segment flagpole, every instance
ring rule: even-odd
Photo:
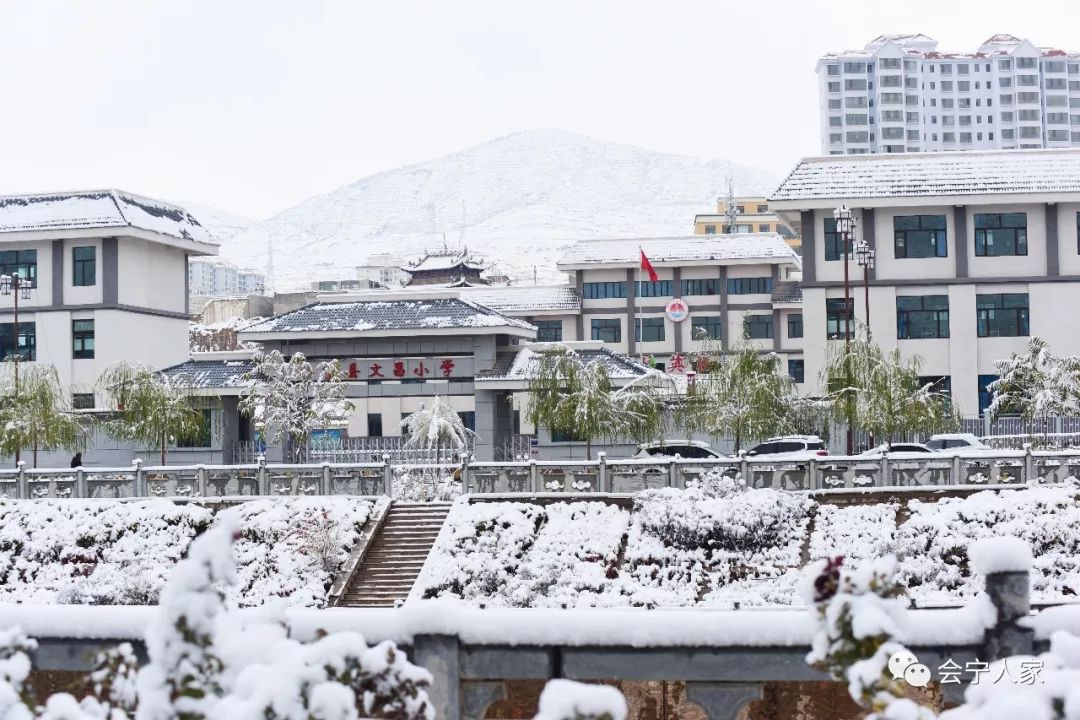
[[[635,289],[635,323],[637,338],[637,344],[636,349],[638,353],[640,362],[644,365],[643,340],[643,327],[640,315],[640,295],[642,287],[642,281],[643,249],[639,244],[638,283]]]

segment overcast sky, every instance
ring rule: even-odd
[[[823,52],[859,47],[881,32],[923,32],[941,41],[941,50],[971,50],[992,33],[1009,32],[1041,44],[1080,49],[1080,3],[1067,0],[907,0],[885,4],[859,0],[653,1],[547,0],[322,1],[318,0],[151,0],[111,1],[0,0],[0,193],[113,186],[165,199],[201,201],[257,219],[375,172],[434,157],[522,129],[550,127],[667,152],[730,159],[782,174],[801,156],[819,152],[815,60]]]

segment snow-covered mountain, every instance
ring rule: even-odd
[[[182,201],[175,203],[192,214],[210,233],[214,239],[220,243],[224,243],[249,229],[256,224],[255,220],[222,210],[214,206],[194,201]]]
[[[444,233],[451,248],[462,242],[474,253],[488,259],[518,282],[532,282],[534,270],[542,282],[559,278],[554,262],[575,239],[693,234],[693,215],[715,211],[715,198],[726,191],[728,174],[733,175],[736,194],[765,194],[775,187],[776,178],[765,171],[724,161],[665,154],[555,130],[524,131],[433,160],[373,175],[288,209],[223,243],[222,255],[242,266],[264,268],[268,236],[273,238],[276,289],[289,289],[314,278],[345,278],[372,253],[391,253],[404,262],[419,257],[425,249],[442,246]]]

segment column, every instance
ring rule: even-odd
[[[1045,207],[1045,230],[1046,276],[1056,276],[1060,274],[1059,237],[1057,204],[1049,203]]]
[[[968,277],[968,251],[969,253],[967,230],[967,211],[966,206],[955,206],[953,215],[955,240],[954,246],[955,252],[955,277],[960,278]]]
[[[863,208],[862,213],[863,239],[871,250],[876,250],[876,231],[875,212],[873,208]],[[869,271],[869,278],[872,280],[876,278],[876,266]]]
[[[635,310],[636,294],[635,271],[629,268],[626,272],[627,296],[626,313],[627,321],[626,325],[627,337],[627,353],[629,357],[634,357],[636,353],[635,326]]]
[[[728,316],[727,275],[727,270],[726,266],[720,266],[718,279],[719,285],[720,319],[722,331],[721,344],[721,348],[724,352],[729,348],[730,338],[729,339]]]
[[[590,339],[585,335],[584,318],[583,308],[579,310],[575,318],[576,337],[574,339],[580,341]],[[583,273],[580,269],[575,272],[575,284],[577,293],[579,298],[583,298]]]
[[[816,278],[816,239],[815,212],[811,210],[801,212],[800,217],[802,240],[803,274],[803,283],[813,283]]]
[[[434,707],[436,717],[442,720],[461,720],[461,707],[459,649],[458,637],[448,635],[418,635],[414,638],[411,662],[429,671],[433,677],[432,685],[428,690],[428,697]]]

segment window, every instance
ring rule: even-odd
[[[537,339],[538,342],[562,342],[562,320],[533,320],[532,324],[538,328]]]
[[[906,112],[906,123],[918,123],[920,118],[918,112]]]
[[[94,393],[73,393],[72,398],[72,408],[78,410],[94,409],[95,405],[95,397]]]
[[[879,61],[879,66],[881,69],[896,70],[900,69],[901,65],[901,58],[881,58]]]
[[[199,410],[202,416],[202,422],[198,431],[190,437],[178,437],[176,443],[176,447],[181,448],[207,448],[211,447],[211,433],[212,411],[208,408],[203,408]]]
[[[868,70],[865,62],[844,62],[843,65],[844,72],[849,74],[864,73]]]
[[[1036,109],[1020,109],[1017,114],[1020,121],[1040,121],[1040,110]]]
[[[826,66],[827,70],[827,75],[832,76],[840,76],[840,69],[839,65],[835,64],[830,64]]]
[[[829,98],[828,101],[828,109],[833,110],[838,110],[842,107],[840,98]]]
[[[475,432],[475,411],[459,411],[457,414],[461,420],[464,427],[469,430]]]
[[[895,258],[916,258],[947,257],[947,228],[945,215],[914,215],[912,216],[897,216],[893,217]]]
[[[72,320],[72,357],[75,359],[90,359],[94,358],[94,320]]]
[[[940,66],[940,73],[943,75],[952,75],[952,65],[942,64]]]
[[[1037,68],[1037,58],[1031,57],[1020,57],[1016,59],[1016,65],[1017,69],[1032,69]]]
[[[971,84],[970,81],[957,81],[957,88],[958,92],[970,92],[971,88]]]
[[[593,319],[591,325],[591,339],[612,343],[616,343],[621,342],[621,321],[618,319]]]
[[[959,117],[959,125],[964,126],[971,126],[972,122],[972,119],[970,115],[963,115]]]
[[[849,299],[846,314],[844,310],[844,298],[826,299],[827,339],[843,339],[846,333],[854,334],[853,311],[854,299]]]
[[[1007,112],[1001,112],[1001,121],[1004,123],[1010,123],[1014,122],[1014,114],[1011,110]]]
[[[977,337],[1020,337],[1029,335],[1029,301],[1027,293],[1016,293],[1012,294],[980,294],[976,296],[977,319]]]
[[[1077,214],[1076,220],[1077,234],[1078,238],[1077,249],[1078,254],[1080,254],[1080,211]]]
[[[805,361],[802,359],[788,359],[788,373],[795,383],[801,384],[805,382]]]
[[[719,280],[714,278],[706,279],[694,279],[682,281],[682,294],[685,296],[702,295],[718,295]]]
[[[999,87],[1004,88],[1009,88],[1013,87],[1013,83],[1012,78],[1008,77],[1004,77],[999,80]]]
[[[72,247],[73,275],[73,286],[79,287],[96,286],[96,249],[93,245],[84,247]]]
[[[850,96],[844,98],[844,107],[849,108],[867,108],[867,98],[862,96]]]
[[[881,87],[902,87],[902,76],[898,75],[883,75],[880,79],[880,83]]]
[[[1068,87],[1066,78],[1047,78],[1045,81],[1045,88],[1049,90],[1066,90]]]
[[[998,64],[999,70],[1007,71],[1012,69],[1012,59],[999,59]]]
[[[953,109],[955,105],[955,101],[950,98],[943,98],[941,102],[941,107],[947,109]]]
[[[897,128],[887,127],[882,129],[882,139],[904,139],[904,132],[903,128]]]
[[[1048,112],[1046,115],[1046,120],[1047,124],[1069,124],[1069,117],[1068,113],[1052,112]]]
[[[946,132],[942,134],[943,142],[950,143],[955,143],[955,132]]]
[[[650,318],[639,318],[635,323],[635,340],[639,342],[663,342],[665,339],[665,322],[663,317],[652,317]]]
[[[715,339],[721,339],[723,334],[722,324],[722,320],[720,316],[693,316],[691,319],[691,338],[696,340],[704,338]]]
[[[1047,141],[1069,141],[1070,137],[1069,130],[1055,129],[1053,130],[1048,130],[1047,135]]]
[[[974,214],[975,238],[976,256],[1018,256],[1027,255],[1026,213],[1007,213],[1003,214]]]
[[[949,338],[949,312],[947,295],[928,295],[926,296],[900,296],[896,298],[897,330],[897,339]]]
[[[0,361],[15,357],[17,344],[19,357],[25,361],[36,361],[36,324],[32,322],[20,322],[16,339],[14,323],[0,323]]]
[[[37,250],[10,250],[8,251],[0,251],[0,274],[15,275],[30,280],[33,286],[37,287]]]
[[[803,315],[800,313],[793,313],[788,315],[787,323],[788,327],[788,338],[803,338]]]
[[[902,93],[881,93],[881,105],[899,105],[904,103],[904,97]]]
[[[639,297],[669,297],[673,295],[673,281],[669,280],[659,280],[655,282],[645,281],[638,281],[636,284],[637,293]]]
[[[972,134],[969,132],[963,132],[959,134],[961,143],[972,143]]]
[[[1003,129],[1001,132],[1001,136],[1003,140],[1013,140],[1015,137],[1015,130],[1011,129]]]
[[[845,125],[868,125],[868,116],[864,114],[845,114]]]
[[[705,234],[716,234],[716,225],[705,225],[704,230]]]
[[[846,132],[846,140],[851,143],[864,143],[868,142],[868,133],[864,131],[856,131],[852,132]]]
[[[941,91],[947,91],[951,92],[953,89],[953,81],[941,81]]]
[[[827,91],[831,93],[835,93],[840,92],[840,84],[839,80],[834,82],[827,82]]]
[[[1019,104],[1039,104],[1040,98],[1040,94],[1037,92],[1018,92],[1016,95],[1016,102]],[[1050,105],[1050,96],[1047,99],[1047,104]]]
[[[769,339],[773,338],[773,315],[748,315],[743,317],[744,329],[747,337],[751,339]]]
[[[727,282],[727,294],[767,294],[772,292],[772,284],[773,282],[771,277],[756,277],[752,278],[729,278]]]
[[[367,416],[367,437],[383,437],[383,430],[382,415],[379,413],[369,413]]]
[[[826,261],[833,261],[842,259],[844,255],[843,241],[840,234],[836,229],[836,219],[827,217],[824,221],[824,234],[823,234],[825,258]],[[849,258],[852,251],[852,245],[850,239],[847,244]]]
[[[957,71],[959,75],[966,75],[970,74],[969,72],[970,68],[968,64],[964,63],[964,64],[957,64]]]
[[[1072,63],[1068,63],[1068,74],[1080,74],[1080,64]]]
[[[589,283],[583,283],[582,292],[583,299],[602,299],[623,298],[627,298],[627,286],[625,282],[593,282]]]
[[[1045,72],[1064,73],[1066,72],[1066,63],[1063,61],[1045,61],[1043,68]]]
[[[767,224],[758,224],[758,232],[764,233],[765,232],[770,232],[771,230],[770,226]]]
[[[1036,87],[1038,84],[1038,75],[1018,75],[1016,78],[1016,85],[1019,87]]]

